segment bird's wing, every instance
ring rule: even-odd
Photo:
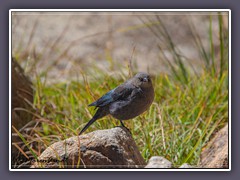
[[[102,107],[107,105],[111,103],[117,101],[115,100],[125,99],[130,96],[133,90],[134,90],[134,86],[129,85],[125,84],[123,84],[114,89],[110,91],[104,95],[96,101],[90,104],[89,106],[91,106]]]

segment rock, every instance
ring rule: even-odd
[[[15,131],[16,128],[19,132],[19,130],[24,128],[32,119],[32,114],[27,111],[32,111],[33,97],[34,91],[32,87],[32,84],[28,77],[24,74],[24,71],[14,58],[12,58],[11,75],[12,96],[11,103],[11,122],[12,130],[12,137],[11,158],[12,164],[20,164],[28,159],[23,155],[21,151],[25,151],[29,150],[27,148],[21,139],[17,134]],[[17,110],[17,108],[21,108],[23,110]],[[21,150],[20,152],[18,148],[22,149]]]
[[[12,112],[12,124],[16,129],[20,129],[30,121],[32,120],[32,114],[26,111],[16,111],[15,108],[20,108],[28,110],[31,110],[32,108],[31,104],[33,104],[33,96],[34,92],[32,86],[32,84],[28,77],[24,74],[24,71],[14,58],[12,60],[12,65],[11,69],[12,73],[12,100],[11,108]]]
[[[171,168],[173,167],[172,163],[163,157],[158,156],[154,156],[150,158],[148,164],[144,167],[147,168]]]
[[[38,161],[33,164],[31,168],[59,168],[63,167],[72,168],[133,168],[144,167],[146,164],[137,147],[131,135],[128,130],[123,127],[117,127],[107,130],[98,130],[84,135],[72,137],[62,141],[53,144],[49,147],[39,156]]]
[[[228,128],[228,124],[218,132],[216,134],[212,140],[211,138],[211,140],[204,149],[201,154],[201,162],[200,160],[201,167],[206,168],[228,168]]]
[[[189,163],[185,163],[183,164],[178,168],[197,168],[197,167],[187,164]]]

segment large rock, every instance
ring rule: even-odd
[[[20,129],[30,121],[32,120],[32,114],[28,112],[27,111],[27,110],[31,110],[32,108],[31,104],[33,103],[33,96],[34,90],[33,92],[32,84],[28,77],[24,74],[24,71],[14,58],[12,60],[12,65],[11,69],[12,75],[11,74],[12,82],[11,81],[12,89],[12,100],[11,104],[12,116],[12,124],[16,129]],[[16,112],[15,108],[19,108],[26,109],[26,111],[20,110],[22,111],[18,110]]]
[[[217,133],[211,140],[204,149],[201,154],[201,167],[206,168],[228,168],[229,163],[228,162],[228,153],[229,155],[228,148],[228,124],[218,132]]]
[[[98,130],[84,135],[72,137],[62,141],[53,144],[44,151],[40,156],[37,162],[34,163],[31,168],[92,168],[136,168],[145,166],[145,162],[138,149],[129,131],[122,127],[118,127],[107,130]]]
[[[21,164],[28,159],[23,155],[21,151],[25,151],[27,150],[26,146],[25,145],[15,131],[15,129],[20,130],[20,129],[24,130],[24,126],[28,124],[32,119],[32,114],[28,112],[32,110],[33,97],[34,91],[32,87],[32,83],[24,73],[24,71],[14,58],[12,59],[11,74],[11,93],[12,91],[11,98],[11,115],[12,115],[11,119],[12,125],[11,123],[12,129],[12,146],[11,151],[12,155],[11,157],[12,165],[17,165]],[[21,133],[23,133],[24,134],[22,130]],[[19,150],[20,148],[21,150],[20,152]]]

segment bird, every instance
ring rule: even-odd
[[[80,132],[79,135],[86,131],[88,127],[94,123],[97,120],[105,116],[110,115],[119,120],[122,126],[126,128],[122,121],[132,119],[137,116],[148,110],[152,103],[154,99],[154,90],[151,79],[148,73],[140,72],[134,76],[126,81],[122,84],[111,90],[98,99],[94,102],[87,106],[94,106],[97,110],[93,117],[89,121],[83,128]]]

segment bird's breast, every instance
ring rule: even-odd
[[[125,99],[114,102],[111,105],[110,103],[109,110],[110,114],[114,117],[121,120],[126,120],[131,119],[141,114],[149,108],[153,101],[154,97],[154,92],[153,88],[149,88],[151,89],[141,89],[141,92],[134,94]]]

